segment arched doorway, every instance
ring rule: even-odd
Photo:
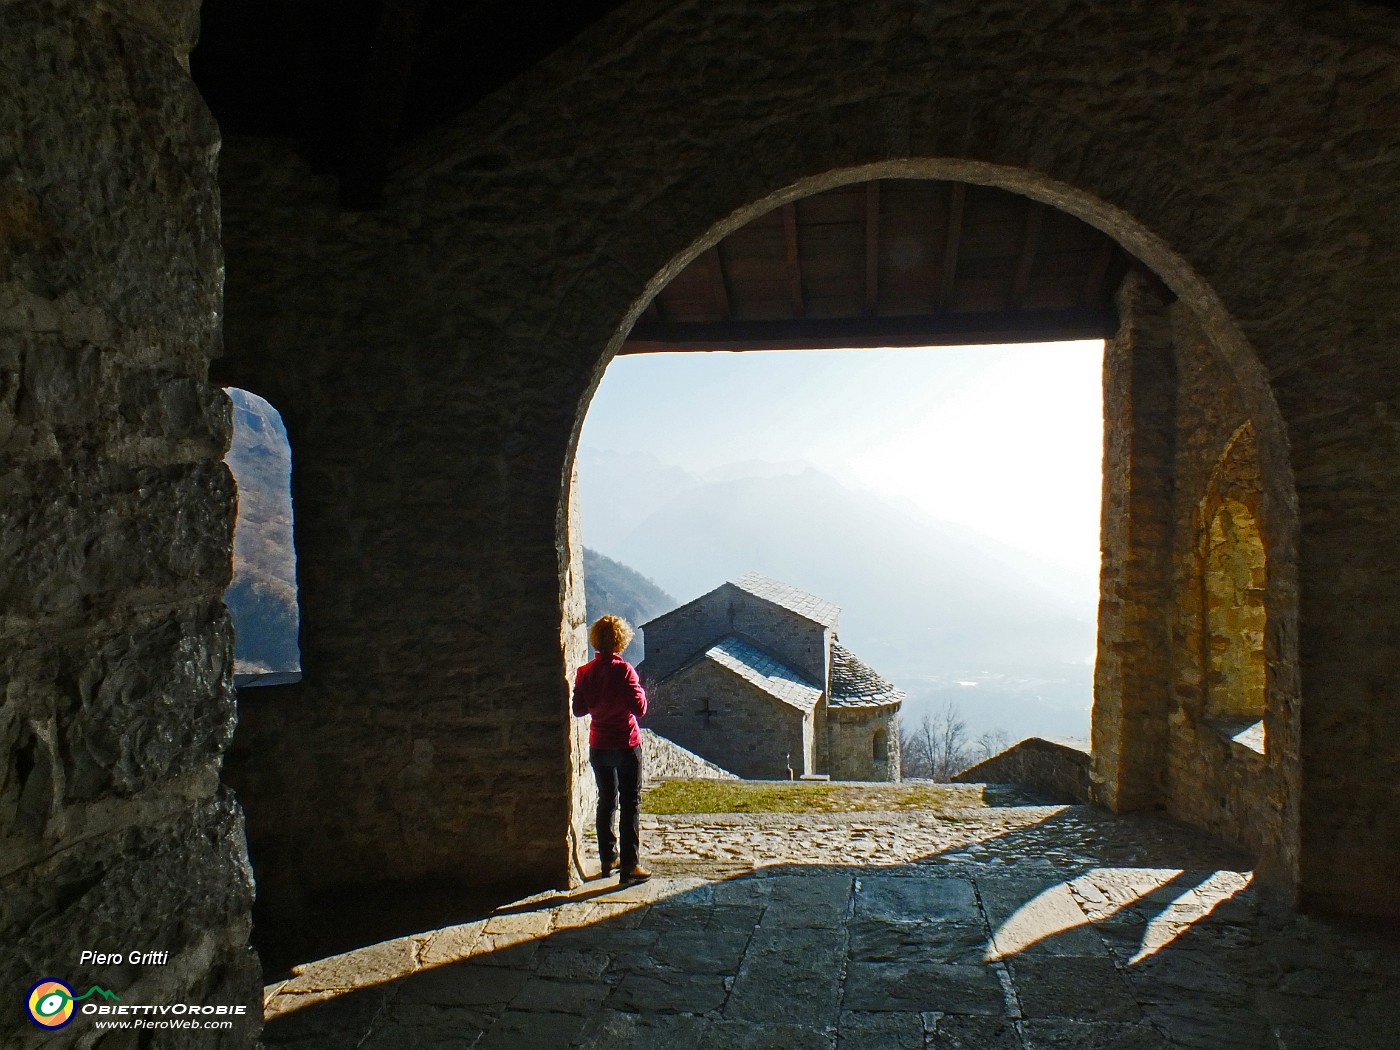
[[[1186,548],[1197,542],[1184,508],[1194,509],[1207,484],[1177,458],[1191,445],[1223,457],[1239,427],[1266,434],[1272,452],[1261,485],[1275,494],[1271,520],[1248,528],[1273,532],[1276,549],[1289,550],[1291,490],[1280,421],[1257,363],[1211,292],[1173,255],[1131,219],[1078,192],[1025,173],[960,162],[904,162],[828,174],[788,188],[728,217],[664,268],[616,332],[594,375],[594,384],[611,353],[852,345],[924,345],[984,332],[988,342],[1018,334],[1100,331],[1111,343],[1105,362],[1106,416],[1102,587],[1094,721],[1094,799],[1115,810],[1164,809],[1256,849],[1263,873],[1289,894],[1296,883],[1297,768],[1235,788],[1225,814],[1203,819],[1201,793],[1185,770],[1221,763],[1194,735],[1178,731],[1182,704],[1201,710],[1219,702],[1206,684],[1183,700],[1179,668],[1189,658],[1173,640],[1173,621],[1190,602],[1196,585],[1179,579]],[[1256,621],[1296,619],[1290,584],[1294,567],[1284,563],[1272,585],[1251,588],[1257,610],[1217,619],[1215,634],[1230,638],[1215,668],[1262,665]],[[819,280],[804,281],[803,236],[840,242],[839,207],[864,200],[864,222],[863,269],[847,264],[844,291],[833,259],[811,259]],[[925,221],[921,243],[917,211],[888,230],[879,225],[880,196],[919,185],[923,173],[941,223]],[[988,253],[986,240],[961,240],[969,199],[1004,207],[1001,254]],[[903,258],[937,260],[882,312],[881,277]],[[1297,722],[1284,714],[1297,654],[1282,652],[1274,722],[1296,756]],[[766,272],[756,243],[767,229],[769,241],[781,230],[783,255],[771,254]],[[577,531],[566,508],[563,551],[577,549]],[[1268,807],[1279,815],[1261,834],[1252,826]],[[1047,244],[1058,265],[1038,265],[1037,252]],[[567,587],[577,582],[568,557],[560,570]],[[827,294],[812,296],[812,287],[825,279]],[[579,626],[566,620],[565,638]]]

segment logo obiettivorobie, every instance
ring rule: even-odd
[[[71,988],[64,982],[51,978],[45,978],[36,983],[30,990],[27,999],[27,1006],[31,1022],[42,1028],[52,1030],[64,1027],[71,1022],[75,1010],[73,1004],[97,993],[107,1000],[120,1000],[114,992],[93,985],[82,996],[75,996]]]

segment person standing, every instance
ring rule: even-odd
[[[634,632],[623,618],[605,614],[591,625],[588,638],[597,655],[576,672],[571,711],[578,717],[590,716],[590,759],[598,789],[596,824],[602,879],[611,875],[614,863],[620,861],[619,872],[621,884],[645,881],[651,874],[639,864],[640,798],[643,765],[639,719],[647,713],[647,698],[634,667],[621,657]],[[613,817],[620,807],[619,836],[613,832]]]

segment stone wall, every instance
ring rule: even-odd
[[[731,672],[702,660],[649,689],[648,727],[684,748],[741,777],[752,779],[788,779],[790,767],[797,776],[811,771],[811,716],[774,698]],[[713,716],[698,714],[703,699],[708,700]]]
[[[753,642],[822,689],[827,681],[831,631],[796,613],[756,597],[727,582],[714,591],[652,621],[645,634],[647,656],[644,667],[648,680],[658,681],[727,635],[738,635]]]
[[[1141,276],[1131,273],[1119,293],[1120,331],[1104,345],[1104,441],[1100,600],[1092,727],[1095,800],[1120,813],[1163,805],[1169,710],[1171,706],[1171,588],[1177,380],[1170,321],[1166,307]]]
[[[1256,445],[1252,422],[1228,381],[1218,356],[1187,310],[1177,307],[1171,312],[1178,380],[1173,539],[1172,699],[1164,801],[1170,813],[1251,849],[1259,859],[1261,877],[1286,889],[1296,884],[1298,857],[1298,720],[1294,525]],[[1224,610],[1212,608],[1222,599],[1210,577],[1220,555],[1212,535],[1223,508],[1235,507],[1237,556],[1263,557],[1265,565],[1248,565],[1252,593],[1234,595]],[[1261,716],[1265,722],[1266,754],[1234,738],[1245,724]],[[1257,715],[1227,709],[1229,693],[1258,692],[1248,702],[1259,705]],[[1237,535],[1247,518],[1249,535]],[[1262,638],[1251,637],[1262,622]]]
[[[228,401],[206,378],[218,341],[221,265],[214,164],[219,134],[181,64],[193,43],[198,3],[20,1],[0,6],[0,315],[0,683],[0,981],[10,1004],[0,1025],[3,1046],[92,1046],[92,1022],[83,1016],[50,1035],[30,1024],[20,1001],[39,978],[64,979],[80,994],[94,983],[117,992],[124,1003],[237,1005],[248,1010],[229,1033],[149,1033],[142,1047],[251,1047],[261,1026],[259,966],[248,945],[252,890],[240,809],[218,778],[222,754],[235,725],[231,633],[220,598],[230,576],[234,490],[221,460],[231,433]],[[82,951],[170,953],[164,965],[80,965]]]
[[[1083,804],[1091,801],[1094,785],[1091,775],[1092,764],[1089,753],[1082,749],[1039,738],[1028,738],[954,776],[952,780],[959,783],[988,783],[1017,784],[1028,788],[1054,802],[1068,804]]]
[[[1295,522],[1297,619],[1271,620],[1301,656],[1283,675],[1309,688],[1299,695],[1299,882],[1307,898],[1358,911],[1394,914],[1400,897],[1400,706],[1400,640],[1392,611],[1400,606],[1400,376],[1396,376],[1400,223],[1392,188],[1400,182],[1400,20],[1379,4],[1285,5],[1257,0],[1135,0],[1121,4],[808,0],[759,5],[732,0],[627,3],[518,81],[417,143],[392,172],[382,211],[352,215],[277,142],[236,142],[226,168],[227,354],[219,378],[270,397],[284,413],[300,465],[296,487],[306,683],[250,710],[244,771],[255,864],[308,884],[345,873],[455,873],[471,881],[509,870],[524,885],[566,879],[573,778],[566,696],[574,650],[565,608],[570,546],[564,496],[583,413],[609,359],[652,294],[717,237],[778,204],[833,185],[873,178],[940,178],[998,185],[1070,212],[1114,236],[1163,280],[1207,338],[1256,433],[1264,475],[1277,480],[1275,521]],[[1150,797],[1165,770],[1107,769],[1106,795]],[[497,840],[490,871],[475,871],[466,842]],[[1131,710],[1120,733],[1156,733]],[[1154,636],[1176,617],[1158,608]]]
[[[1219,354],[1185,304],[1166,305],[1141,277],[1132,276],[1119,294],[1122,331],[1106,346],[1104,519],[1100,625],[1093,729],[1095,798],[1119,811],[1160,808],[1250,849],[1257,857],[1262,878],[1288,897],[1297,883],[1297,738],[1296,562],[1285,466],[1262,462],[1253,424]],[[1247,722],[1263,717],[1271,744],[1267,758],[1237,738]],[[1234,694],[1248,694],[1258,714],[1222,713]],[[1234,507],[1230,537],[1220,529],[1221,513]],[[1232,573],[1222,566],[1230,560],[1241,562]]]
[[[833,780],[900,781],[898,706],[854,706],[829,708],[826,720],[827,763],[818,770],[828,773]]]
[[[644,776],[648,784],[670,779],[739,779],[736,775],[702,758],[649,729],[643,729]]]

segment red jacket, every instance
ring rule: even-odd
[[[617,654],[598,653],[593,660],[577,670],[572,702],[573,713],[578,716],[591,715],[590,746],[599,749],[621,749],[638,746],[640,742],[640,732],[637,719],[647,712],[647,698],[634,668]]]

